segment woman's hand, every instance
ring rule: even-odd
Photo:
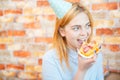
[[[82,56],[78,55],[78,70],[81,71],[86,72],[88,69],[89,68],[92,66],[96,59],[96,55],[95,55],[91,58],[83,58]]]
[[[96,55],[91,58],[86,58],[86,59],[79,55],[78,56],[78,69],[73,79],[74,80],[84,80],[84,77],[87,70],[92,66],[96,59]]]

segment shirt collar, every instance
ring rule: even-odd
[[[73,50],[69,48],[68,49],[68,54],[71,58],[76,59],[78,59],[78,55],[77,51]]]

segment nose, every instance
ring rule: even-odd
[[[80,32],[80,36],[87,36],[88,34],[88,32],[87,31],[82,29]]]

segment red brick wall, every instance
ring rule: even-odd
[[[48,0],[0,0],[0,80],[5,80],[12,79],[10,80],[21,79],[27,79],[27,80],[31,79],[35,79],[40,80],[41,78],[41,73],[42,57],[45,52],[48,48],[52,40],[53,30],[54,32],[55,17],[54,13],[50,7],[47,1]],[[102,45],[102,50],[104,58],[104,60],[103,64],[105,65],[109,64],[109,67],[111,71],[119,72],[120,68],[120,9],[120,2],[117,1],[119,0],[67,0],[65,1],[76,2],[81,2],[89,9],[93,16],[94,24],[94,38],[92,39],[96,39],[99,42],[103,42]]]

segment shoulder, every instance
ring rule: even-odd
[[[102,52],[99,52],[97,56],[97,63],[102,63],[103,59],[103,57]]]
[[[51,60],[52,59],[57,58],[57,54],[55,49],[50,49],[50,50],[46,52],[43,56],[43,60]]]
[[[103,57],[102,52],[99,52],[98,55],[98,59],[102,59]]]

